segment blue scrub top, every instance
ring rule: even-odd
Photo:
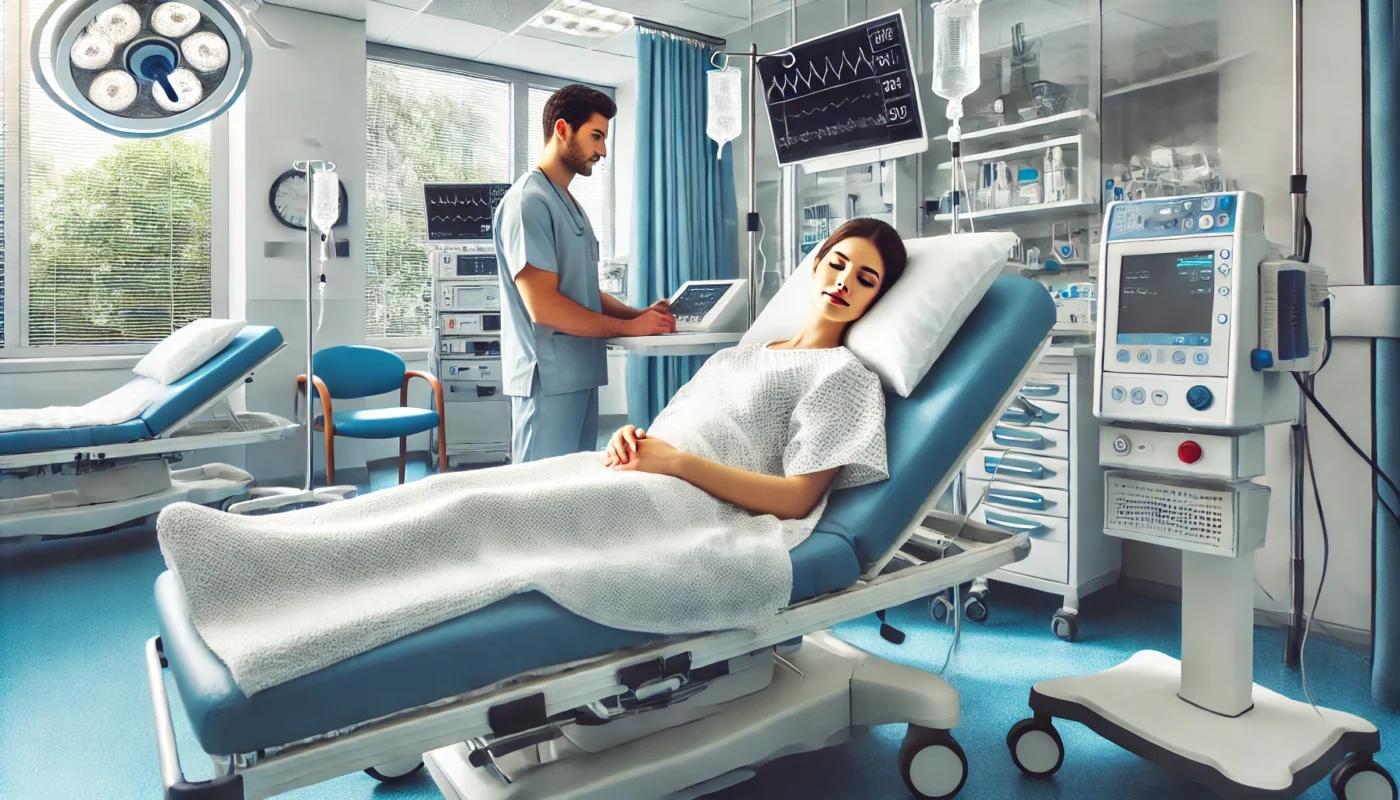
[[[558,274],[559,293],[598,314],[602,311],[598,273],[599,245],[588,218],[576,202],[538,170],[532,169],[514,183],[499,203],[494,222],[496,253],[500,263],[503,304],[501,347],[505,394],[513,396],[554,395],[596,388],[607,384],[607,355],[604,340],[566,335],[532,321],[513,278],[527,265]],[[539,386],[532,385],[538,369]]]

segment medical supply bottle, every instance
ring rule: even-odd
[[[1042,188],[1040,183],[1038,170],[1031,168],[1021,168],[1018,172],[1017,190],[1015,199],[1016,205],[1022,206],[1035,205],[1042,203]]]

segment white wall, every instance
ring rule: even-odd
[[[1363,283],[1361,163],[1360,9],[1354,4],[1305,4],[1304,166],[1309,178],[1309,214],[1314,233],[1312,260],[1326,266],[1333,285]],[[1221,73],[1220,142],[1226,172],[1245,188],[1265,195],[1266,231],[1271,241],[1291,246],[1291,213],[1287,188],[1291,166],[1291,18],[1287,7],[1252,0],[1222,6],[1220,52],[1250,54]],[[1371,577],[1371,484],[1368,467],[1353,454],[1319,414],[1309,415],[1313,454],[1331,545],[1329,572],[1317,613],[1320,620],[1359,630],[1369,630]],[[1290,533],[1289,432],[1285,425],[1267,431],[1267,473],[1260,482],[1272,487],[1267,544],[1256,558],[1256,607],[1285,612],[1289,596]],[[1360,444],[1370,441],[1371,383],[1368,343],[1338,340],[1326,370],[1318,378],[1317,396]],[[1124,542],[1124,569],[1127,576],[1180,587],[1180,558],[1175,551]],[[1320,576],[1322,549],[1320,526],[1309,483],[1306,506],[1307,601],[1310,606]]]

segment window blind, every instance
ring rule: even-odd
[[[611,173],[611,150],[608,157],[596,164],[592,176],[576,176],[568,188],[588,216],[600,243],[600,259],[606,261],[613,256],[613,205]],[[528,132],[528,167],[533,167],[538,161],[543,149],[543,116],[545,105],[554,90],[532,87],[528,91],[528,103],[530,128]]]
[[[19,186],[23,221],[27,231],[27,344],[31,347],[130,343],[159,340],[190,321],[211,314],[211,162],[208,126],[157,139],[123,139],[98,131],[55,105],[34,82],[27,59],[22,59],[19,102],[22,157]],[[26,31],[48,5],[48,0],[28,0]]]
[[[422,191],[424,181],[510,181],[512,177],[512,87],[507,82],[370,60],[368,67],[367,143],[366,330],[370,338],[428,336],[431,332],[430,279]]]

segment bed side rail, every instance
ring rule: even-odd
[[[236,773],[227,774],[208,781],[190,782],[185,780],[181,767],[163,674],[167,664],[159,637],[154,637],[147,642],[146,651],[147,672],[154,710],[162,789],[165,800],[244,800],[243,775]]]

